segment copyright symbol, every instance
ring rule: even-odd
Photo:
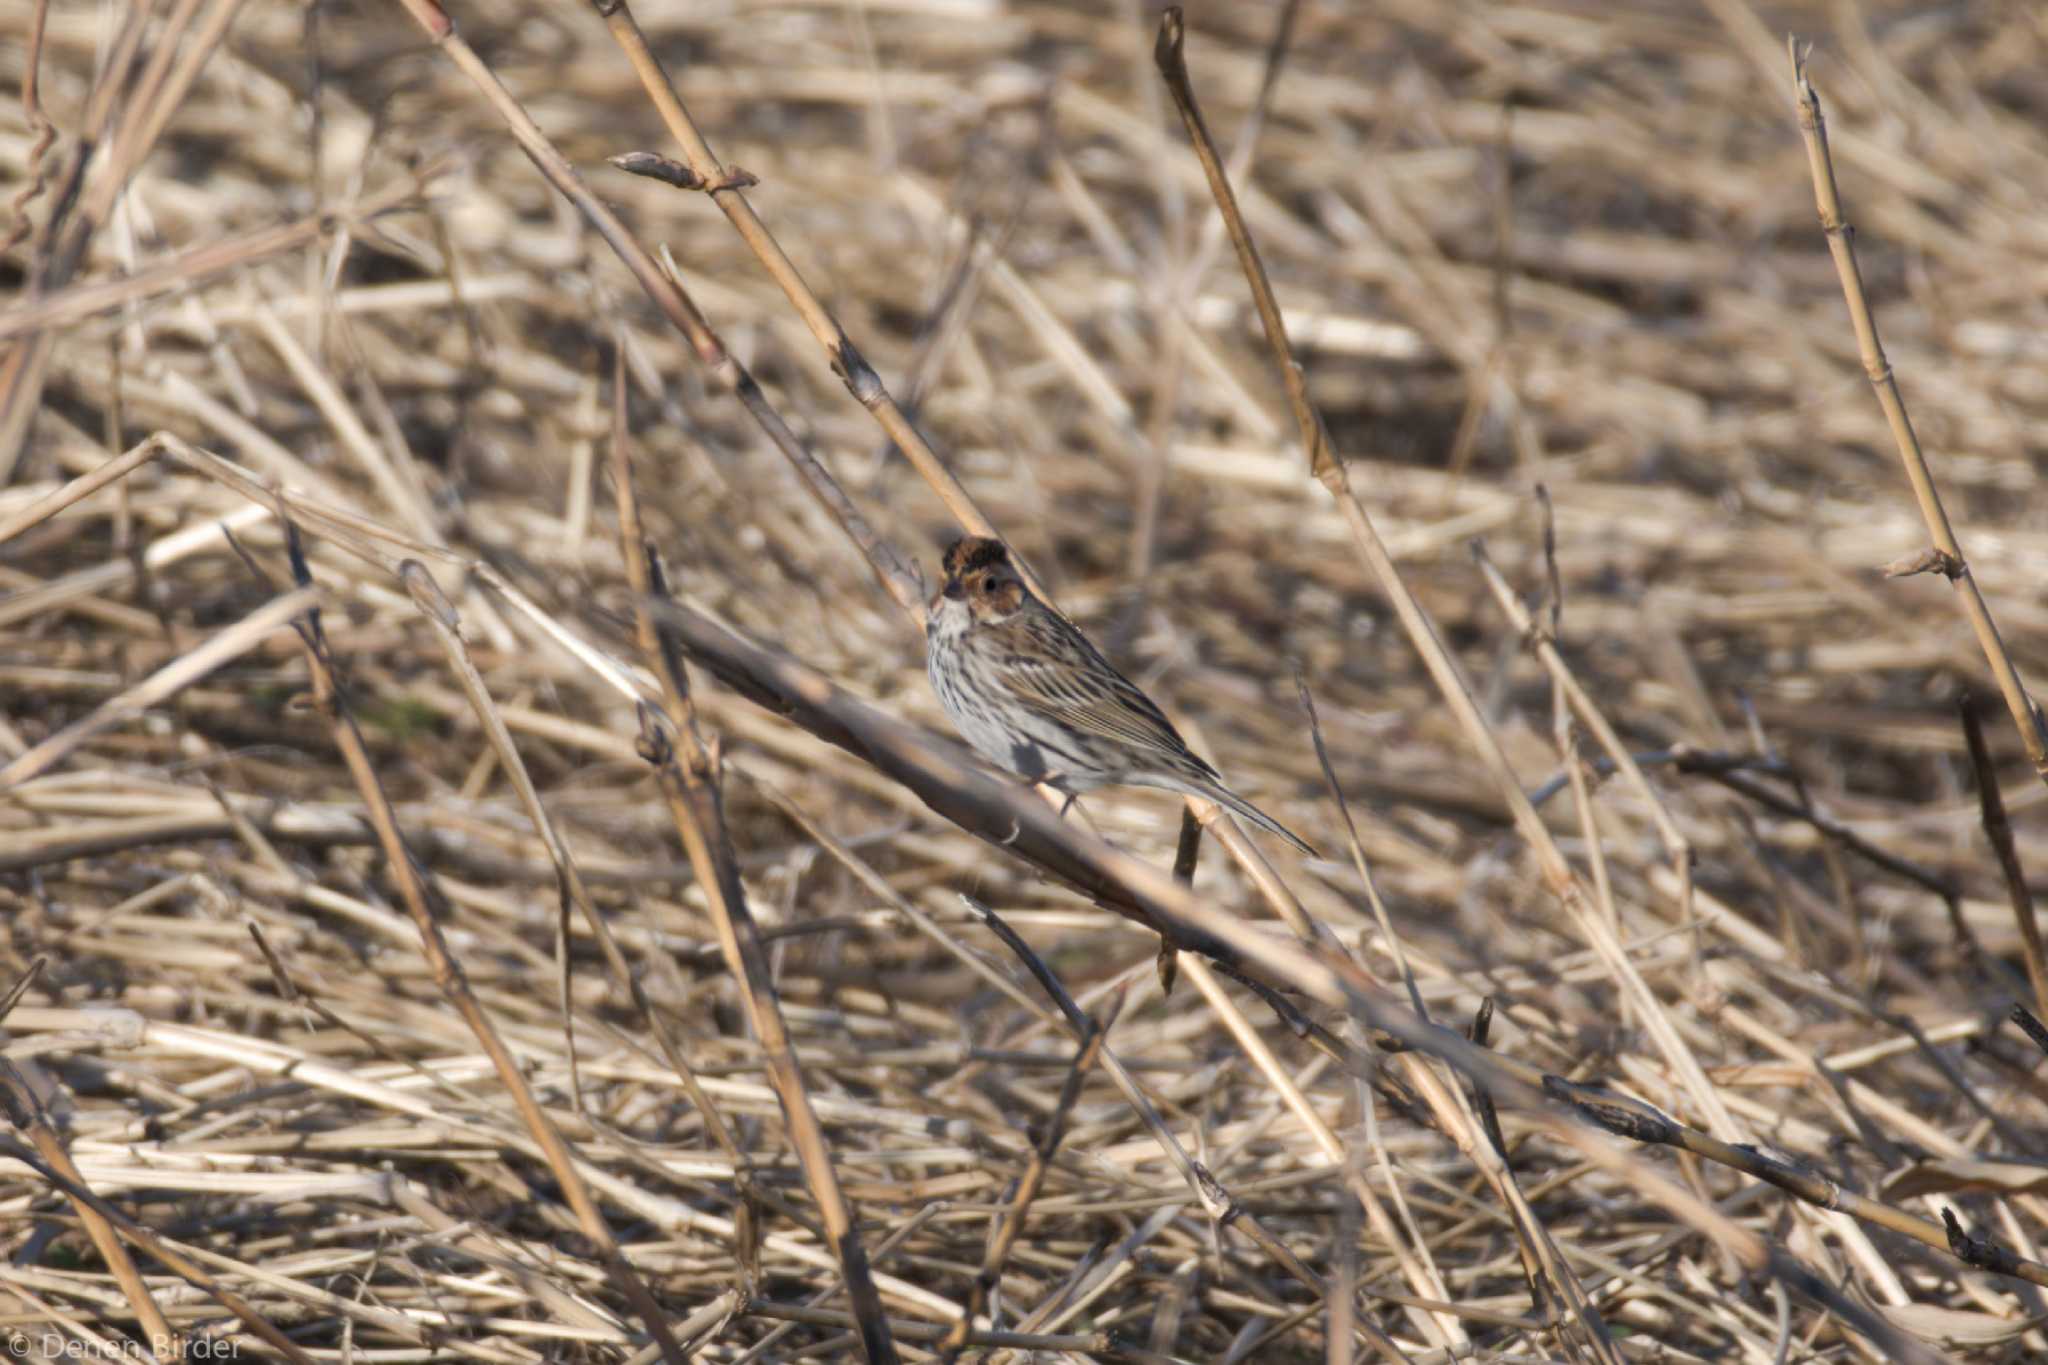
[[[30,1353],[31,1342],[27,1333],[16,1330],[6,1333],[4,1346],[6,1354],[11,1358],[18,1359],[26,1358]]]

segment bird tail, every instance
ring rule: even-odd
[[[1200,794],[1225,807],[1241,818],[1283,838],[1304,854],[1313,857],[1321,856],[1315,848],[1248,801],[1219,783],[1205,783],[1198,789]]]

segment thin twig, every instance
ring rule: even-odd
[[[1981,825],[1997,859],[2012,908],[2036,1008],[2048,1015],[2048,961],[2031,893],[2019,857],[1993,765],[1972,698],[1966,690],[1957,700],[1957,711],[1963,729],[1979,796]]]
[[[1090,1019],[1079,1049],[1069,1069],[1052,1116],[1042,1123],[1038,1138],[996,1235],[991,1239],[962,1315],[941,1343],[941,1359],[949,1365],[969,1346],[974,1322],[987,1311],[991,1295],[1001,1278],[1003,1268],[1021,1233],[1031,1205],[1040,1192],[1058,1150],[1087,1072],[1094,1067],[1109,1032],[1121,1010],[1124,997],[1120,991],[1109,1003],[1100,1023]]]
[[[641,649],[660,684],[662,724],[643,706],[640,752],[654,770],[716,926],[728,970],[739,985],[795,1150],[841,1268],[867,1360],[885,1365],[898,1358],[853,1212],[844,1195],[788,1034],[762,942],[745,898],[724,816],[718,747],[702,738],[674,630],[655,615],[654,606],[668,597],[656,560],[644,541],[630,470],[618,455],[621,477],[617,483],[622,551],[636,598],[635,623]]]

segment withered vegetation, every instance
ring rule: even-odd
[[[2008,1361],[2048,1358],[2048,981],[2028,883],[2048,862],[2048,761],[2024,681],[2048,676],[2048,328],[2048,22],[2032,2],[1271,3],[1067,6],[966,0],[708,6],[409,0],[0,0],[0,993],[0,1332],[13,1355],[254,1354],[301,1360]],[[1321,849],[1312,859],[1158,792],[1094,792],[1070,815],[963,760],[925,683],[920,621],[938,551],[960,531],[993,532],[1244,793]]]

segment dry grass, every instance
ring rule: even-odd
[[[2032,3],[1305,4],[1275,69],[1276,6],[1191,6],[1189,69],[1359,513],[1317,486],[1230,244],[1153,57],[1154,9],[943,1],[633,9],[708,149],[677,142],[633,69],[630,24],[577,5],[462,3],[454,40],[429,45],[430,3],[62,5],[0,0],[0,180],[32,229],[0,264],[0,895],[8,920],[0,1192],[0,1330],[29,1353],[114,1353],[124,1337],[316,1359],[938,1359],[2025,1360],[2048,1354],[2048,1090],[2043,1051],[2007,1018],[2047,989],[2025,878],[2048,864],[2047,800],[1979,641],[1938,570],[1820,230],[1783,34],[1803,35],[1876,328],[1975,584],[2022,679],[2048,676],[2042,365],[2048,22]],[[1313,861],[1219,825],[1183,887],[1170,797],[1100,792],[1068,824],[936,749],[909,563],[983,516],[1245,792],[1325,852]],[[507,131],[520,108],[613,213],[608,246]],[[707,197],[607,165],[629,151],[743,167],[761,183]],[[960,487],[896,452],[917,439],[838,345],[835,320]],[[1981,803],[1960,708],[1969,695],[2003,801]],[[658,549],[675,602],[648,593],[622,510]],[[1149,923],[1198,946],[1166,996]],[[1465,680],[1401,621],[1410,593]],[[777,287],[758,226],[818,297]],[[22,41],[46,19],[33,99]],[[1369,570],[1374,527],[1399,577]]]

